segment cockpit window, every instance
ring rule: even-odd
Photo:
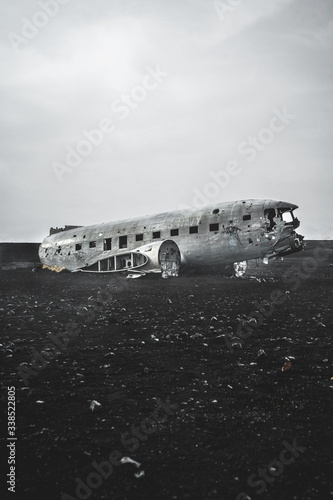
[[[282,213],[282,220],[287,223],[292,223],[294,219],[292,212],[288,211]]]

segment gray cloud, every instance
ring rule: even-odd
[[[221,19],[212,1],[196,0],[178,1],[106,1],[70,0],[59,6],[58,12],[24,42],[10,34],[22,35],[26,21],[44,22],[37,14],[48,1],[11,1],[1,19],[0,53],[2,58],[1,89],[1,216],[0,238],[4,241],[39,241],[47,234],[49,227],[67,224],[89,224],[191,206],[196,191],[202,191],[211,180],[209,171],[220,172],[231,159],[240,163],[242,171],[209,202],[258,197],[288,200],[300,206],[301,232],[308,238],[325,238],[332,235],[332,224],[326,213],[332,184],[330,138],[332,91],[331,58],[333,31],[333,7],[331,1],[270,0],[247,0],[234,7]],[[115,128],[70,172],[64,173],[60,183],[54,171],[54,162],[65,163],[67,148],[75,148],[85,137],[84,133],[98,127],[103,119],[109,119]],[[239,151],[239,145],[268,126],[274,109],[285,108],[296,117],[250,162]],[[132,101],[125,119],[119,111],[119,102],[142,85],[148,70],[158,67],[168,75],[140,101]],[[118,101],[118,112],[111,106]]]

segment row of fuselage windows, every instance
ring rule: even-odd
[[[124,236],[119,236],[119,249],[127,248],[128,244],[127,239],[127,235],[122,235]],[[103,241],[103,250],[108,251],[112,249],[112,238],[105,238]],[[219,232],[220,223],[210,223],[209,226],[209,231],[214,232]],[[197,234],[199,231],[199,226],[198,225],[194,226],[189,226],[189,234]],[[170,237],[174,237],[179,235],[179,228],[175,228],[170,230]],[[161,239],[161,231],[156,231],[152,233],[152,239]],[[144,241],[144,234],[140,233],[135,235],[136,242]],[[89,249],[96,248],[97,241],[89,241]],[[82,243],[77,243],[75,246],[75,250],[78,251],[82,249]],[[250,220],[252,215],[243,216],[243,220]],[[231,223],[233,222],[229,221]]]
[[[127,240],[129,236],[124,235],[119,237],[119,241],[118,245],[119,249],[123,249],[127,248],[128,244]],[[112,249],[112,238],[103,238],[103,250],[108,251]],[[218,232],[220,228],[220,223],[209,223],[209,232]],[[191,226],[188,228],[189,234],[197,234],[199,231],[199,226],[197,225],[195,226]],[[179,228],[175,228],[170,230],[170,237],[175,237],[179,235]],[[144,233],[140,233],[135,235],[136,242],[144,241]],[[161,239],[161,231],[156,231],[152,233],[152,239]],[[96,248],[97,244],[97,240],[89,241],[89,249]],[[82,250],[82,243],[75,243],[75,251],[79,251]],[[251,214],[247,214],[242,217],[243,221],[247,221],[251,220]],[[55,254],[62,254],[62,249],[59,245]],[[230,225],[234,222],[229,219],[229,223]],[[45,253],[48,254],[48,249],[45,249]],[[223,230],[225,225],[222,225]],[[87,237],[84,234],[83,238]],[[70,255],[71,251],[67,253]]]

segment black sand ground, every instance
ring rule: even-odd
[[[16,492],[8,498],[59,499],[235,499],[284,500],[333,499],[332,414],[333,375],[331,359],[333,270],[333,245],[325,242],[326,251],[315,251],[321,244],[313,242],[306,250],[271,265],[250,270],[258,279],[239,279],[210,274],[184,273],[177,279],[146,278],[130,281],[116,276],[61,273],[23,269],[0,271],[1,383],[2,457],[1,488],[6,495],[6,475],[9,469],[6,426],[7,386],[16,388]],[[121,457],[129,457],[142,465],[119,463]],[[113,460],[115,466],[106,465],[98,472],[98,463]],[[252,333],[240,339],[240,327],[245,334],[252,327]],[[93,399],[101,404],[90,409]],[[271,297],[281,303],[273,305]]]

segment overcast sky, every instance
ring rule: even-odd
[[[41,241],[48,233],[50,227],[68,224],[86,225],[207,204],[250,198],[265,198],[289,201],[299,205],[300,232],[308,239],[332,237],[332,126],[332,74],[333,4],[332,0],[169,0],[8,0],[2,3],[0,52],[1,56],[1,132],[0,241]]]

